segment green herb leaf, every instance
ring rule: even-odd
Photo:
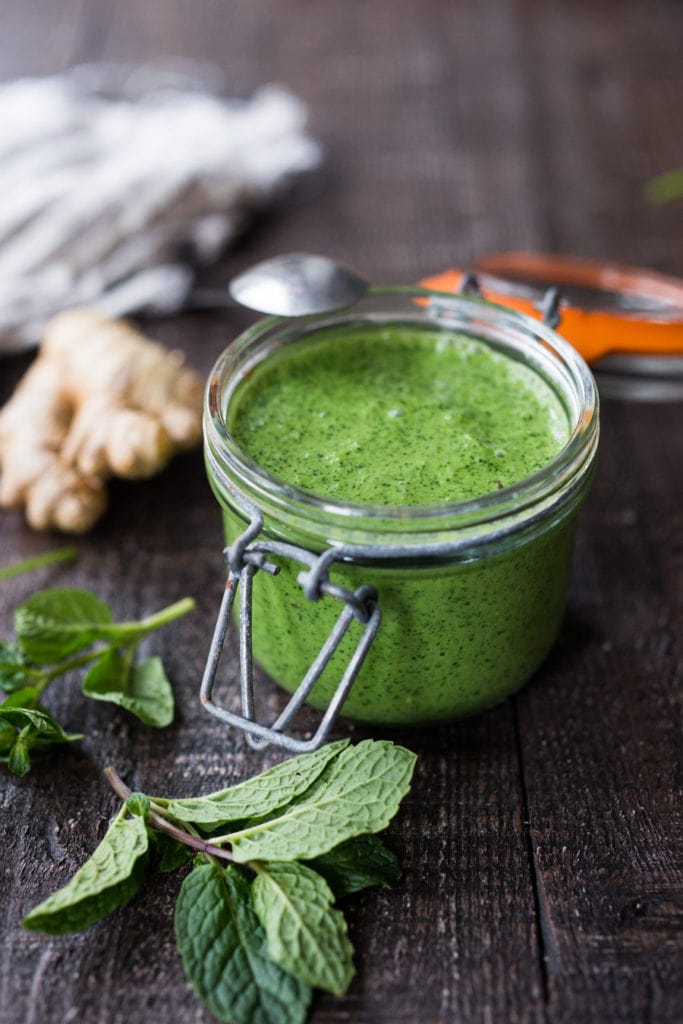
[[[140,792],[132,792],[125,802],[126,809],[131,815],[146,818],[149,812],[150,806],[150,800],[148,796]]]
[[[352,946],[348,938],[344,914],[332,907],[334,895],[324,879],[310,868],[295,862],[271,862],[260,866],[252,887],[255,911],[266,931],[269,953],[282,967],[316,987],[341,995],[345,992],[354,974]]]
[[[31,665],[20,645],[16,642],[5,640],[0,640],[0,688],[8,693],[24,686],[30,677],[30,669]]]
[[[194,855],[194,851],[184,844],[165,833],[154,831],[150,835],[154,841],[159,857],[158,866],[161,873],[167,873],[178,869],[186,864]]]
[[[9,695],[0,705],[0,762],[7,764],[10,770],[23,777],[31,768],[31,754],[44,754],[57,744],[66,743],[82,738],[80,734],[71,734],[66,732],[46,710],[37,707],[38,691],[33,687],[26,687]]]
[[[17,738],[9,753],[7,760],[8,768],[16,775],[22,777],[30,771],[31,765],[28,742],[26,737],[20,734]]]
[[[186,972],[198,997],[220,1021],[236,1024],[303,1024],[311,995],[309,986],[287,973],[268,956],[264,932],[252,908],[249,885],[238,868],[224,868],[211,864],[195,868],[184,881],[177,902],[175,917],[176,940]]]
[[[262,817],[287,804],[294,798],[305,792],[320,775],[325,768],[348,744],[348,740],[341,740],[324,746],[317,751],[290,759],[244,782],[201,798],[172,800],[168,806],[169,813],[179,820],[191,822],[203,826],[208,826],[255,817]]]
[[[15,611],[15,630],[25,654],[38,664],[50,664],[61,660],[107,634],[106,627],[113,621],[110,607],[94,595],[86,591],[72,588],[59,588],[37,592]]]
[[[663,204],[683,196],[683,166],[659,175],[647,183],[646,190],[647,195],[650,201],[656,204]]]
[[[8,695],[0,705],[0,711],[5,711],[11,708],[35,708],[37,705],[38,695],[38,691],[35,687],[27,686],[15,691]]]
[[[7,764],[9,753],[15,742],[17,737],[17,731],[11,724],[0,720],[0,761]]]
[[[390,851],[377,835],[362,835],[349,840],[334,849],[310,862],[308,866],[324,877],[337,899],[341,898],[371,886],[381,885],[388,888],[398,883],[401,876],[401,867],[397,857]]]
[[[416,759],[413,753],[388,741],[365,740],[342,751],[302,796],[277,812],[270,820],[252,823],[224,838],[232,843],[233,855],[237,861],[313,859],[355,836],[380,831],[385,828],[398,809],[401,800],[408,790]]]
[[[10,723],[20,729],[30,725],[36,733],[48,739],[51,743],[60,742],[69,742],[82,738],[82,734],[70,734],[65,732],[59,724],[48,712],[29,707],[8,706],[11,698],[0,705],[0,720]]]
[[[129,902],[139,889],[144,871],[144,859],[148,846],[148,836],[144,820],[138,816],[130,819],[118,816],[110,826],[104,838],[88,861],[81,867],[68,884],[56,892],[28,914],[22,922],[25,928],[51,934],[60,934],[81,930]]]
[[[94,699],[110,702],[123,707],[135,715],[148,726],[164,727],[172,723],[174,712],[174,701],[173,692],[159,657],[151,657],[137,664],[131,664],[131,658],[112,649],[105,652],[102,656],[88,671],[83,681],[82,687],[84,694]]]

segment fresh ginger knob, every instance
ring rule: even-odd
[[[25,506],[28,521],[36,530],[55,529],[76,533],[88,531],[106,507],[105,479],[113,475],[136,479],[153,475],[164,467],[176,451],[197,445],[201,438],[202,382],[177,353],[166,350],[123,321],[110,319],[91,309],[76,309],[59,314],[47,326],[39,355],[0,414],[0,506]]]

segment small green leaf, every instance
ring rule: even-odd
[[[0,704],[0,711],[12,708],[35,708],[37,705],[38,695],[38,691],[35,687],[27,686],[13,692]]]
[[[110,826],[104,838],[92,855],[68,883],[31,911],[22,922],[27,929],[52,934],[62,934],[83,929],[129,902],[139,889],[144,873],[144,859],[148,846],[148,836],[145,821],[141,817],[127,818],[118,816]]]
[[[277,965],[268,955],[264,933],[252,907],[249,885],[238,868],[205,864],[194,869],[184,881],[178,898],[175,915],[176,939],[186,973],[198,997],[220,1021],[236,1024],[303,1024],[311,995],[310,988]]]
[[[82,734],[72,734],[66,733],[56,720],[46,711],[28,707],[8,706],[12,698],[8,699],[0,705],[0,721],[5,721],[21,729],[30,725],[35,733],[47,739],[52,743],[66,743],[82,738]]]
[[[8,766],[11,771],[18,776],[23,777],[30,771],[31,763],[29,748],[26,737],[20,734],[17,738],[9,753],[7,761]]]
[[[17,731],[11,724],[0,720],[0,759],[3,763],[7,763],[9,753],[15,742],[17,737]]]
[[[320,775],[326,766],[348,746],[348,739],[328,744],[315,752],[290,759],[238,785],[200,798],[171,800],[167,809],[175,818],[204,826],[219,824],[267,815],[306,791]]]
[[[112,622],[112,613],[108,605],[89,592],[73,588],[58,588],[37,592],[15,611],[15,630],[24,651],[28,657],[38,664],[55,663],[108,634],[106,627]]]
[[[146,818],[149,812],[150,806],[150,802],[149,798],[146,794],[139,792],[132,792],[125,802],[126,809],[131,815]]]
[[[323,878],[305,865],[294,862],[271,862],[260,866],[252,887],[255,911],[266,931],[269,953],[277,963],[311,985],[341,996],[345,992],[355,972],[353,965],[353,948],[347,936],[347,925],[343,914],[332,907],[334,895]]]
[[[387,887],[397,884],[401,876],[401,867],[397,857],[389,850],[378,836],[372,834],[355,837],[310,862],[308,866],[323,876],[338,899],[371,886],[381,885]]]
[[[0,688],[8,693],[24,686],[30,677],[30,669],[31,665],[20,645],[16,642],[5,640],[0,640]]]
[[[159,657],[151,657],[137,664],[131,664],[130,659],[115,650],[108,650],[88,671],[83,681],[82,687],[84,694],[94,699],[113,703],[123,707],[149,726],[164,727],[173,722],[174,704],[173,692]]]
[[[656,204],[663,204],[683,196],[683,166],[670,171],[663,173],[652,179],[647,183],[646,190],[647,195],[650,201]]]
[[[234,858],[240,862],[252,860],[310,860],[325,853],[354,836],[380,831],[388,825],[409,788],[416,757],[413,753],[388,741],[365,740],[342,751],[303,795],[279,811],[269,820],[252,823],[226,837],[232,844]]]
[[[56,744],[68,743],[82,738],[82,734],[72,734],[65,732],[56,720],[45,710],[37,707],[38,691],[33,687],[26,687],[9,695],[0,705],[0,762],[5,763],[15,774],[23,776],[30,770],[32,755],[43,755],[52,749]]]
[[[167,873],[176,870],[186,864],[195,853],[192,849],[165,833],[153,830],[150,837],[154,840],[159,858],[158,865],[160,872]]]

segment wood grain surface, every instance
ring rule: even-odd
[[[311,1017],[314,1024],[405,1022],[412,1024],[673,1024],[683,1018],[680,826],[680,711],[683,629],[683,405],[604,402],[598,475],[580,525],[569,611],[555,652],[527,688],[491,713],[451,726],[396,736],[420,754],[415,785],[389,835],[405,862],[405,881],[392,893],[370,891],[348,905],[359,973],[346,998],[317,997]],[[644,196],[650,177],[683,163],[683,6],[676,0],[491,0],[253,1],[207,0],[0,0],[0,77],[52,73],[84,60],[145,61],[175,55],[219,65],[228,95],[247,96],[263,82],[282,81],[309,103],[312,131],[326,147],[326,168],[279,209],[262,218],[210,275],[217,282],[255,260],[282,251],[317,250],[346,260],[377,282],[402,283],[501,248],[533,248],[610,258],[683,275],[683,201],[655,209]],[[153,482],[114,485],[107,517],[80,545],[79,562],[6,583],[0,595],[1,635],[10,633],[13,607],[40,585],[70,584],[95,589],[123,619],[152,611],[188,593],[197,598],[198,610],[148,642],[166,661],[177,692],[178,720],[163,733],[146,728],[113,707],[84,701],[76,678],[55,686],[49,701],[67,727],[88,733],[81,745],[20,780],[3,774],[0,784],[0,1023],[5,1024],[130,1024],[210,1021],[185,981],[170,922],[178,879],[160,876],[130,906],[80,935],[50,939],[21,931],[20,916],[71,875],[100,838],[116,803],[100,772],[112,762],[133,788],[188,794],[225,785],[276,761],[276,754],[257,755],[200,710],[197,690],[223,580],[219,512],[205,481],[200,453],[183,456]],[[151,325],[159,340],[183,348],[202,374],[249,318],[227,314],[181,316]],[[58,539],[29,532],[18,512],[0,512],[0,564],[53,547]],[[0,400],[5,400],[30,357],[0,362]],[[269,702],[279,697],[264,679]]]

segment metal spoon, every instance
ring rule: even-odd
[[[288,317],[297,317],[336,310],[352,305],[368,291],[369,284],[354,272],[324,256],[302,253],[282,255],[260,262],[232,279],[228,287],[230,295],[237,303],[260,312]]]
[[[260,262],[232,279],[225,288],[194,287],[194,275],[191,267],[178,264],[149,268],[111,290],[97,302],[98,308],[111,316],[124,316],[132,313],[160,316],[192,310],[223,310],[236,303],[262,313],[288,317],[298,317],[346,308],[365,295],[370,285],[356,273],[326,257],[312,254],[286,254]]]

